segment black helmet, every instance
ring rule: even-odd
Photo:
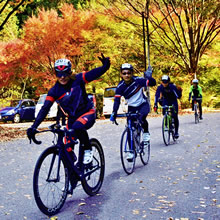
[[[71,62],[67,59],[60,59],[56,60],[56,61],[54,65],[54,69],[55,69],[56,76],[60,77],[64,76],[71,75]]]
[[[163,75],[161,79],[162,81],[162,82],[166,83],[170,82],[170,77],[167,75]]]
[[[123,63],[125,64],[122,64],[120,70],[121,68],[121,72],[123,70],[129,70],[133,72],[133,66],[132,65],[128,63]]]

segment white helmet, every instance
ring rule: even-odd
[[[194,79],[193,78],[192,83],[194,83],[198,84],[199,80],[198,82],[198,79]]]

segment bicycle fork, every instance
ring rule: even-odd
[[[59,176],[60,170],[60,165],[61,163],[60,158],[61,154],[60,156],[60,150],[59,153],[58,160],[57,173],[56,178],[52,179],[50,179],[51,173],[53,169],[55,161],[57,155],[55,154],[54,153],[51,161],[49,170],[48,175],[46,181],[49,182],[59,182],[60,180],[60,174]]]

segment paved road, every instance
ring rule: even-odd
[[[122,169],[119,156],[119,151],[120,135],[124,127],[125,120],[121,119],[119,126],[112,125],[107,121],[98,121],[94,127],[89,131],[90,135],[99,139],[103,146],[106,160],[106,169],[105,180],[100,192],[97,196],[89,197],[85,194],[81,187],[77,188],[72,197],[68,198],[63,208],[56,217],[62,220],[82,220],[86,219],[97,220],[133,220],[146,219],[150,220],[169,219],[186,219],[195,220],[199,219],[210,220],[215,220],[220,219],[220,119],[220,113],[208,113],[204,115],[204,120],[198,124],[193,124],[193,115],[188,115],[180,116],[180,138],[176,143],[166,147],[163,143],[161,132],[161,117],[153,118],[149,118],[151,137],[151,155],[150,162],[147,166],[143,166],[138,158],[135,171],[132,175],[127,176]],[[47,135],[42,135],[43,144],[39,146],[33,144],[29,145],[27,139],[19,139],[9,142],[0,144],[0,219],[7,220],[19,220],[23,219],[38,220],[48,219],[48,217],[42,214],[38,209],[33,198],[32,187],[32,176],[35,163],[39,155],[45,147],[50,146],[51,136]]]

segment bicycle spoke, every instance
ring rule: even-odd
[[[41,211],[45,214],[50,216],[56,214],[62,207],[64,205],[67,194],[69,182],[68,170],[62,160],[61,161],[59,171],[59,177],[57,180],[58,164],[59,157],[57,151],[55,147],[51,147],[44,151],[40,157],[36,165],[34,173],[34,184],[33,186],[35,199],[38,206]],[[50,176],[47,175],[50,173]]]

